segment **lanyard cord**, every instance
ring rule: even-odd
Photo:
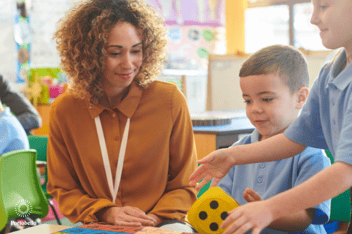
[[[105,140],[101,122],[99,115],[95,118],[95,123],[99,140],[100,147],[106,175],[110,191],[112,196],[113,202],[114,203],[115,203],[118,190],[121,178],[121,177],[123,166],[127,143],[130,124],[130,118],[128,118],[126,124],[121,144],[117,166],[115,178],[115,186],[113,186],[113,182],[111,169]]]

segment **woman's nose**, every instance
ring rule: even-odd
[[[127,54],[123,56],[122,59],[121,63],[121,67],[125,69],[131,69],[133,68],[133,64],[131,58],[132,57],[128,54]]]

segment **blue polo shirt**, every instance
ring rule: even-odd
[[[270,162],[241,165],[237,165],[231,168],[230,172],[217,184],[221,188],[235,199],[238,203],[243,205],[247,203],[243,196],[244,190],[248,187],[254,190],[261,196],[263,200],[267,199],[277,194],[299,185],[330,165],[330,160],[322,150],[313,148],[307,147],[302,153],[293,157],[286,159]],[[326,232],[322,224],[326,223],[329,219],[330,213],[330,200],[313,207],[317,210],[312,223],[305,231],[297,233],[308,233],[325,234]],[[258,142],[259,138],[259,132],[255,129],[252,134],[245,137],[232,145],[243,145]],[[278,233],[286,233],[267,228],[260,233],[280,234]]]
[[[344,49],[339,55],[333,64],[329,68],[329,64],[324,66],[312,87],[306,103],[300,115],[290,126],[284,133],[290,139],[303,145],[330,150],[335,162],[338,161],[352,164],[352,75],[352,63],[342,71],[341,71],[346,64],[346,54]]]
[[[20,123],[16,117],[11,114],[9,107],[6,107],[4,111],[0,114],[0,155],[1,155],[8,152],[16,150],[29,149],[29,145],[27,136],[25,131]]]

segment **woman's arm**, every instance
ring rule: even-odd
[[[62,116],[68,115],[62,109],[63,102],[57,103],[59,97],[51,106],[49,114],[50,121],[49,126],[49,134],[47,150],[47,158],[48,176],[47,191],[55,198],[59,205],[61,213],[67,217],[72,223],[81,222],[86,223],[99,221],[95,213],[107,207],[113,207],[117,206],[107,197],[106,199],[96,199],[89,196],[82,186],[83,181],[81,181],[76,172],[81,169],[74,166],[69,150],[67,146],[69,140],[67,136],[71,132],[67,130],[71,127],[66,125],[66,122]],[[60,106],[60,112],[56,109]]]
[[[190,175],[197,167],[196,160],[196,151],[191,120],[186,101],[184,97],[180,92],[176,86],[172,97],[171,95],[172,110],[172,120],[173,124],[172,129],[172,133],[169,140],[169,166],[168,179],[165,191],[163,195],[155,206],[148,214],[153,214],[163,219],[171,219],[184,220],[185,216],[192,205],[196,200],[196,190],[192,187],[188,185],[188,179]]]

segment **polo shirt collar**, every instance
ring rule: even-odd
[[[338,71],[342,69],[342,66],[345,66],[346,62],[346,53],[344,49],[343,49],[338,56],[332,66],[330,71],[329,80],[327,84],[327,85],[332,84],[336,87],[341,90],[344,90],[352,81],[352,75],[351,77],[352,69],[352,63],[350,64],[342,71],[337,75]]]
[[[129,118],[131,118],[135,112],[140,102],[141,97],[143,92],[143,89],[136,83],[138,82],[132,82],[130,89],[126,97],[118,104],[113,108],[111,109],[117,109]],[[107,108],[99,104],[98,104],[92,108],[90,108],[91,105],[89,101],[89,97],[85,98],[85,103],[88,109],[90,115],[93,119],[99,115],[105,110],[109,110],[109,108]]]
[[[260,135],[257,129],[255,128],[253,132],[251,134],[251,143],[255,143],[259,141],[259,137]]]

